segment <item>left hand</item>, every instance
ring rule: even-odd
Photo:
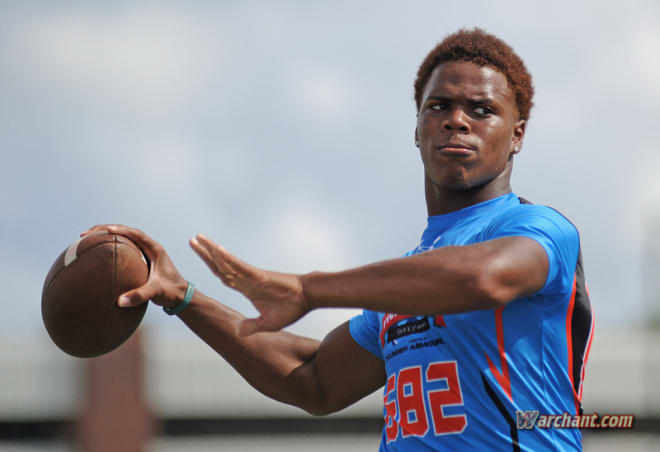
[[[200,233],[194,238],[190,240],[190,246],[204,261],[214,274],[220,278],[225,285],[240,292],[249,299],[260,314],[258,318],[242,320],[239,331],[242,335],[247,335],[262,331],[277,331],[293,323],[304,315],[310,310],[305,300],[301,277],[297,275],[274,272],[259,269],[241,261],[229,253],[221,246],[215,243]]]

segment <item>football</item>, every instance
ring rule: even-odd
[[[49,270],[44,283],[41,302],[42,318],[49,336],[60,349],[74,357],[92,357],[104,354],[116,348],[132,335],[141,322],[147,308],[148,302],[136,307],[120,308],[117,304],[118,295],[147,283],[149,268],[146,260],[140,249],[126,237],[102,232],[98,232],[86,236],[73,243],[59,255]]]

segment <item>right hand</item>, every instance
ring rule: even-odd
[[[239,328],[239,334],[248,335],[262,331],[277,331],[295,322],[307,313],[310,309],[305,299],[301,277],[298,275],[274,272],[260,269],[243,262],[200,233],[190,241],[190,245],[196,253],[200,256],[215,275],[219,277],[226,286],[238,291],[248,298],[259,312],[260,317],[243,320]]]
[[[150,263],[150,270],[147,282],[142,286],[120,295],[118,302],[119,307],[130,307],[139,305],[151,300],[156,304],[161,306],[174,307],[184,299],[188,283],[180,274],[163,247],[157,242],[140,230],[121,225],[96,225],[79,235],[83,237],[94,232],[103,231],[127,237],[137,245],[147,257]]]

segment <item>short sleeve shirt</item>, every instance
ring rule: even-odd
[[[549,266],[545,284],[537,293],[510,302],[503,308],[434,316],[406,316],[365,310],[350,321],[350,332],[355,341],[384,362],[388,378],[383,395],[385,420],[380,451],[455,450],[543,450],[581,449],[580,429],[561,428],[518,428],[519,411],[537,410],[542,414],[580,413],[581,384],[592,331],[592,316],[581,264],[578,231],[566,218],[551,208],[529,204],[514,194],[509,194],[445,215],[431,216],[418,246],[406,254],[413,255],[444,246],[462,246],[510,236],[531,238],[540,244],[547,254]]]

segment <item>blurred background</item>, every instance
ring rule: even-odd
[[[660,366],[660,239],[660,153],[656,152],[660,138],[660,3],[652,1],[458,2],[331,1],[61,2],[0,0],[0,251],[0,302],[0,451],[139,450],[120,442],[134,436],[149,451],[216,450],[378,450],[382,400],[379,393],[328,419],[315,419],[294,408],[274,403],[253,390],[220,358],[175,319],[151,305],[136,337],[102,360],[79,360],[63,354],[49,339],[41,321],[40,300],[43,279],[56,256],[84,230],[97,223],[123,223],[143,229],[164,245],[181,272],[204,292],[251,317],[255,312],[243,298],[223,287],[187,246],[188,239],[202,231],[251,264],[281,271],[337,270],[397,256],[416,246],[426,222],[422,166],[412,139],[416,121],[412,85],[420,61],[440,39],[459,28],[478,26],[503,38],[520,54],[534,78],[536,95],[522,153],[515,160],[513,190],[535,203],[550,205],[565,214],[581,230],[582,250],[597,325],[584,385],[584,412],[636,414],[634,432],[585,432],[585,450],[652,450],[660,437],[660,391],[656,385]],[[318,339],[355,313],[344,309],[314,312],[289,329]]]

